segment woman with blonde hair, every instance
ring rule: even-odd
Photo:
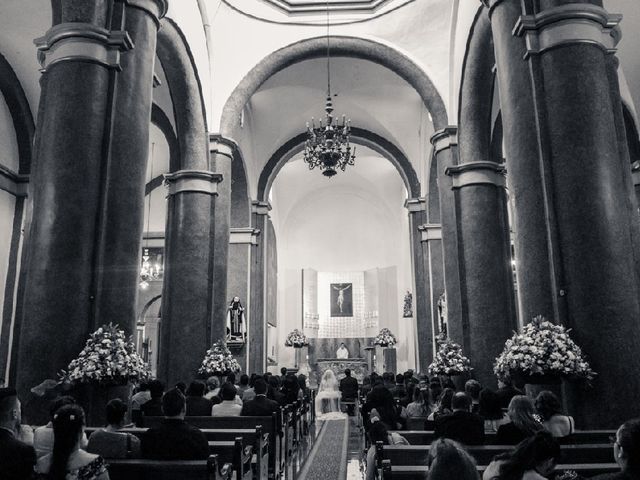
[[[544,428],[536,413],[533,402],[527,396],[521,395],[517,395],[512,398],[509,404],[508,410],[509,422],[499,426],[496,436],[497,443],[503,445],[514,445],[544,429]]]

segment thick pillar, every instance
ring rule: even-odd
[[[428,311],[427,316],[428,327],[431,332],[430,336],[431,340],[430,350],[432,355],[424,358],[421,355],[420,360],[421,371],[425,371],[428,366],[433,360],[434,346],[434,338],[440,331],[438,302],[441,296],[445,291],[442,237],[442,229],[440,224],[426,223],[418,227],[421,233],[421,238],[422,258],[424,263],[423,267],[427,276]]]
[[[560,307],[555,318],[573,329],[572,335],[590,358],[593,368],[600,373],[592,388],[570,398],[571,412],[581,428],[613,428],[634,414],[632,407],[640,394],[640,383],[628,373],[640,370],[637,346],[640,342],[640,305],[636,242],[639,227],[628,156],[621,144],[620,99],[615,80],[613,52],[619,36],[616,27],[620,19],[593,2],[568,4],[560,0],[539,1],[535,9],[527,1],[521,11],[519,1],[505,0],[491,5],[491,16],[499,75],[505,83],[506,92],[501,100],[506,127],[516,121],[524,138],[510,137],[506,143],[509,174],[513,174],[511,166],[521,164],[523,159],[512,153],[522,152],[524,143],[534,146],[536,168],[529,170],[530,177],[522,178],[522,171],[516,169],[514,183],[532,182],[534,188],[543,187],[538,193],[543,202],[524,202],[516,196],[516,215],[519,219],[539,210],[546,212],[543,243],[529,245],[531,250],[521,252],[553,266],[556,281],[551,297]],[[523,111],[533,122],[525,127],[516,113]],[[515,230],[520,236],[532,233],[518,222]],[[519,291],[530,299],[527,284],[521,284]],[[519,49],[522,56],[517,60],[506,54]],[[523,68],[527,77],[519,77]]]
[[[102,236],[101,220],[111,194],[105,188],[114,111],[117,97],[114,91],[118,82],[118,73],[123,69],[122,55],[133,47],[130,36],[117,24],[112,30],[112,1],[85,2],[80,0],[64,0],[60,22],[36,42],[43,74],[30,189],[32,221],[25,245],[26,259],[23,267],[24,293],[19,305],[20,328],[13,333],[19,338],[16,369],[9,375],[15,381],[24,402],[27,421],[38,423],[40,406],[33,404],[30,389],[47,378],[57,378],[57,372],[78,354],[95,323],[95,297],[103,272],[101,265],[111,260],[99,255]],[[137,257],[127,259],[132,263],[136,262]]]
[[[131,38],[135,47],[121,58],[122,71],[118,74],[113,104],[109,160],[103,168],[103,204],[100,213],[100,239],[96,252],[97,268],[93,324],[93,328],[109,322],[117,323],[130,335],[135,332],[136,310],[136,297],[138,289],[144,213],[144,190],[147,161],[149,154],[149,129],[151,114],[153,81],[157,34],[160,20],[166,11],[167,6],[165,0],[127,0],[115,3],[115,18]]]
[[[444,274],[447,309],[447,332],[452,340],[460,344],[468,351],[468,337],[466,346],[464,343],[463,324],[463,315],[467,315],[463,310],[459,258],[460,260],[455,202],[452,177],[445,173],[447,169],[457,163],[457,128],[451,126],[434,133],[431,138],[437,170],[437,177],[439,196]]]
[[[210,135],[209,145],[210,159],[214,171],[222,176],[222,180],[218,186],[218,194],[216,199],[214,240],[215,251],[213,279],[215,295],[213,299],[213,322],[211,343],[225,335],[227,308],[231,299],[227,292],[227,276],[229,253],[230,225],[232,166],[233,155],[237,148],[236,141],[217,135]]]
[[[256,244],[252,245],[251,254],[250,277],[250,299],[248,339],[248,373],[262,373],[266,371],[266,322],[265,313],[266,309],[265,292],[266,288],[265,281],[265,274],[266,248],[268,213],[271,209],[270,203],[253,201],[252,206],[252,227],[260,232],[255,237]]]
[[[417,335],[416,342],[418,354],[418,370],[425,373],[433,358],[433,335],[430,309],[431,291],[429,281],[429,273],[422,244],[422,235],[420,228],[426,220],[426,200],[422,198],[413,198],[406,201],[405,206],[409,212],[409,222],[411,249],[413,260],[414,286],[414,315]]]
[[[516,326],[512,275],[504,171],[504,166],[488,161],[476,161],[448,167],[446,173],[452,177],[452,187],[454,192],[460,273],[459,274],[461,292],[464,351],[471,361],[474,369],[473,376],[486,386],[493,388],[497,386],[492,364],[503,348],[505,340],[510,337]],[[462,158],[463,149],[461,142],[459,147]]]
[[[165,176],[169,186],[168,211],[165,247],[165,267],[163,293],[161,336],[159,351],[158,377],[169,385],[194,378],[207,349],[211,346],[214,290],[213,277],[215,251],[214,238],[215,198],[217,194],[217,185],[222,179],[220,175],[206,170],[182,170]]]

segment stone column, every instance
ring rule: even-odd
[[[169,186],[168,209],[165,249],[165,276],[163,288],[161,338],[159,350],[158,378],[171,385],[194,377],[207,349],[211,346],[214,290],[213,280],[215,249],[214,238],[215,198],[217,194],[217,185],[222,179],[221,175],[205,170],[181,170],[164,176]]]
[[[126,0],[121,3],[116,1],[114,19],[131,38],[135,47],[121,58],[122,71],[118,74],[112,106],[112,119],[109,157],[103,168],[103,198],[100,214],[100,238],[96,253],[97,271],[94,293],[95,298],[93,328],[109,322],[117,323],[130,335],[135,332],[137,287],[139,282],[140,261],[143,226],[144,188],[147,162],[149,155],[149,129],[151,114],[154,67],[157,34],[160,20],[167,10],[166,0]]]
[[[53,26],[44,37],[37,39],[38,55],[42,67],[41,92],[29,196],[33,219],[25,241],[26,260],[23,265],[24,294],[20,300],[21,328],[13,333],[19,338],[16,369],[12,374],[25,406],[25,416],[28,422],[37,423],[47,415],[39,415],[41,404],[30,408],[32,397],[29,390],[47,378],[57,378],[57,372],[80,352],[94,323],[93,313],[96,287],[99,270],[95,247],[100,240],[99,219],[104,206],[103,199],[104,172],[108,162],[108,152],[117,72],[122,69],[121,54],[132,47],[131,39],[125,31],[108,29],[111,23],[109,2],[86,2],[79,0],[64,0],[61,23]]]
[[[552,300],[560,305],[554,318],[572,328],[572,336],[590,358],[593,368],[600,373],[592,388],[570,397],[571,412],[581,428],[601,428],[619,424],[633,415],[632,406],[640,394],[640,383],[629,380],[629,373],[640,370],[640,358],[636,353],[640,338],[640,288],[636,242],[639,226],[627,150],[620,147],[620,100],[612,57],[618,37],[617,26],[621,16],[608,14],[601,6],[589,2],[568,4],[560,0],[543,0],[535,8],[527,3],[521,11],[520,2],[506,0],[490,4],[499,76],[504,125],[518,125],[522,138],[511,136],[506,143],[509,175],[515,174],[514,183],[522,185],[528,182],[542,202],[524,202],[516,196],[515,208],[517,219],[544,210],[543,239],[520,254],[550,265],[555,273]],[[524,151],[523,144],[533,146],[535,166],[524,179],[522,169],[512,172],[511,165],[520,165],[524,159],[515,154]],[[516,224],[516,235],[531,235],[530,224]],[[522,283],[519,291],[531,301],[530,286]],[[531,123],[524,126],[522,111]]]
[[[255,237],[256,243],[251,250],[250,283],[250,299],[248,339],[248,359],[249,373],[263,373],[266,369],[266,325],[265,310],[266,306],[265,297],[265,272],[266,246],[268,213],[271,209],[270,203],[254,201],[252,205],[252,227],[258,231]]]
[[[458,155],[457,146],[457,127],[450,126],[433,134],[431,140],[434,150],[434,160],[437,166],[437,176],[440,204],[440,212],[443,253],[444,278],[447,306],[447,331],[452,340],[460,344],[468,351],[468,341],[464,346],[463,321],[463,313],[460,267],[459,262],[460,256],[454,193],[452,177],[445,173],[448,168],[456,164]]]
[[[451,176],[455,202],[458,242],[458,260],[461,267],[459,276],[461,291],[464,352],[470,359],[474,369],[473,376],[486,386],[493,388],[497,387],[493,367],[493,361],[503,349],[505,341],[516,327],[508,219],[505,187],[504,166],[490,161],[476,161],[448,167],[446,173]]]
[[[421,233],[421,246],[423,253],[424,268],[427,275],[427,284],[428,304],[429,310],[427,314],[428,327],[431,331],[431,347],[432,356],[420,361],[420,365],[426,369],[433,359],[434,337],[440,332],[439,319],[438,300],[445,290],[442,248],[442,229],[440,224],[426,223],[418,227]]]
[[[429,283],[429,273],[424,251],[422,247],[422,234],[419,227],[426,221],[426,200],[422,198],[413,198],[406,201],[405,206],[409,212],[409,222],[411,249],[413,260],[414,286],[414,316],[417,334],[416,342],[418,354],[418,367],[420,372],[425,372],[433,357],[433,341],[432,324],[430,314],[431,289]]]
[[[216,200],[214,238],[215,250],[213,279],[215,295],[213,299],[213,322],[211,342],[225,337],[227,307],[230,301],[227,291],[227,276],[229,253],[231,194],[231,184],[232,176],[231,172],[233,156],[238,147],[235,141],[218,135],[210,135],[210,158],[214,171],[222,176],[223,180],[218,187],[218,194]]]

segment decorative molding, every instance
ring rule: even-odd
[[[112,31],[87,23],[64,23],[53,26],[44,36],[34,40],[38,51],[38,60],[41,66],[42,73],[55,64],[64,61],[73,61],[97,63],[106,67],[121,70],[120,61],[120,54],[133,48],[133,42],[126,31]]]
[[[235,154],[239,149],[238,143],[230,137],[226,137],[220,134],[216,133],[217,134],[209,134],[209,150],[211,154],[217,154],[225,156],[232,160],[233,160]]]
[[[172,196],[183,193],[203,193],[211,195],[217,195],[217,185],[222,179],[222,175],[212,172],[204,170],[181,170],[176,172],[164,175],[165,181],[169,188],[168,196]]]
[[[424,211],[426,211],[426,197],[420,197],[418,198],[409,198],[405,201],[404,206],[410,213]]]
[[[453,146],[457,146],[457,136],[458,128],[455,126],[449,126],[445,128],[437,131],[431,136],[430,141],[434,148],[434,154],[437,154],[443,150],[447,149]]]
[[[615,53],[617,44],[622,37],[618,25],[622,18],[621,14],[609,14],[604,8],[594,5],[581,3],[579,4],[568,4],[546,9],[536,14],[521,16],[516,23],[513,32],[515,36],[525,36],[527,51],[524,56],[525,60],[530,55],[542,53],[553,48],[584,43],[595,45],[610,53]]]
[[[470,185],[489,184],[501,187],[506,187],[506,181],[505,177],[506,171],[504,164],[500,164],[484,161],[471,162],[450,167],[445,170],[445,174],[451,176],[453,180],[452,188],[455,189]]]
[[[257,245],[257,236],[261,233],[260,229],[249,227],[242,227],[238,228],[230,228],[230,235],[229,244],[244,244]]]
[[[160,20],[166,15],[168,8],[168,0],[124,0],[125,4],[145,11],[151,15],[156,23],[158,28],[160,27]]]
[[[253,201],[251,206],[251,210],[253,214],[254,213],[258,215],[268,215],[270,210],[272,209],[270,202]]]
[[[9,193],[17,197],[24,197],[28,196],[28,190],[29,176],[27,175],[19,174],[0,164],[0,189]]]
[[[422,242],[426,242],[432,240],[442,240],[442,229],[441,224],[424,224],[417,227],[419,231],[420,231],[422,235],[421,240]]]

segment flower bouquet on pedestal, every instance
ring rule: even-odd
[[[373,344],[383,347],[393,347],[397,344],[397,340],[393,333],[387,328],[383,328],[375,338]]]
[[[520,380],[527,384],[559,384],[562,379],[591,381],[596,374],[591,368],[580,348],[569,336],[569,331],[563,326],[554,324],[538,314],[530,323],[525,326],[520,334],[514,333],[513,337],[507,340],[503,351],[496,359],[494,366],[494,372],[499,379],[509,379]]]
[[[72,360],[66,369],[60,373],[61,382],[71,384],[75,389],[80,402],[86,410],[87,416],[87,424],[100,426],[104,424],[106,403],[110,400],[117,397],[127,402],[130,389],[130,383],[143,381],[150,377],[150,371],[148,366],[136,352],[135,347],[131,339],[127,339],[123,330],[119,329],[117,325],[111,323],[101,327],[91,334],[84,347],[76,359]]]
[[[285,342],[285,346],[289,347],[300,348],[304,347],[304,346],[308,345],[307,339],[305,335],[297,329],[295,329],[287,335]]]
[[[472,369],[470,366],[470,361],[467,357],[463,355],[462,348],[460,345],[452,341],[445,334],[440,334],[435,338],[438,348],[433,361],[428,367],[428,372],[429,376],[438,375],[454,376],[469,373]]]
[[[240,365],[228,348],[224,340],[218,340],[213,345],[206,353],[198,372],[200,374],[204,376],[209,376],[213,375],[222,376],[231,373],[237,373],[241,371]]]

